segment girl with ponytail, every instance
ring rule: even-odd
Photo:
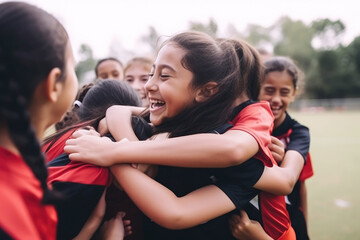
[[[46,181],[48,175],[38,139],[42,137],[45,130],[51,125],[59,121],[74,100],[77,90],[77,80],[74,69],[75,63],[67,32],[57,19],[43,10],[31,5],[20,2],[5,2],[0,5],[0,159],[1,163],[0,174],[0,213],[0,239],[56,239],[56,230],[57,216],[53,204],[58,198],[56,194],[48,188]]]

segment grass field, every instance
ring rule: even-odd
[[[309,209],[309,232],[311,240],[360,240],[360,155],[358,151],[360,151],[360,111],[350,111],[308,112],[301,112],[289,111],[290,115],[301,123],[309,127],[311,136],[311,143],[310,152],[312,156],[313,165],[315,174],[307,182]]]

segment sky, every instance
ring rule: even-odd
[[[159,34],[169,36],[189,29],[190,22],[199,22],[207,24],[211,17],[218,25],[220,35],[226,33],[229,24],[234,25],[239,32],[243,32],[248,24],[256,24],[266,27],[270,26],[283,16],[288,16],[294,20],[301,20],[307,24],[314,20],[321,18],[340,19],[346,26],[346,31],[343,37],[345,44],[350,42],[354,37],[360,35],[360,17],[356,0],[252,0],[150,0],[24,0],[28,2],[42,8],[57,17],[67,30],[76,56],[82,43],[86,43],[91,47],[96,58],[108,57],[112,45],[133,52],[137,55],[141,55],[147,51],[141,37],[149,33],[149,27],[153,26]]]

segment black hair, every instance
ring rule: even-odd
[[[136,91],[126,82],[109,79],[107,80],[101,80],[89,89],[84,97],[80,106],[74,109],[75,121],[68,122],[66,126],[44,140],[43,144],[50,143],[46,150],[47,151],[51,148],[52,144],[56,142],[62,135],[72,129],[79,128],[85,126],[90,126],[97,128],[100,120],[105,117],[106,111],[108,108],[114,105],[141,106],[141,100]],[[142,122],[135,117],[132,121],[133,124]]]
[[[239,61],[234,48],[227,40],[217,41],[205,33],[195,32],[185,32],[176,35],[164,42],[163,46],[167,44],[174,44],[184,49],[186,53],[181,61],[183,67],[192,72],[194,76],[192,80],[191,84],[194,89],[199,89],[207,83],[212,82],[216,82],[219,90],[203,102],[195,103],[181,112],[173,118],[164,120],[162,124],[156,127],[156,132],[169,132],[171,137],[187,135],[197,133],[202,133],[211,131],[223,124],[228,120],[233,108],[234,101],[244,89],[240,83]]]
[[[112,57],[107,57],[109,58],[104,58],[99,60],[96,65],[95,68],[95,75],[97,79],[98,77],[98,68],[100,64],[106,61],[114,61],[120,64],[121,67],[124,68],[122,62],[116,58]]]
[[[34,130],[31,124],[28,108],[36,88],[48,75],[53,68],[60,68],[61,74],[57,81],[64,81],[66,72],[65,67],[66,48],[68,43],[68,36],[64,28],[57,19],[45,11],[39,8],[29,4],[20,2],[5,2],[0,5],[0,107],[0,117],[2,124],[8,128],[10,137],[19,151],[24,160],[39,181],[44,192],[43,199],[43,203],[53,203],[56,198],[55,194],[48,189],[46,180],[48,175],[43,154],[42,154],[39,143]]]
[[[55,124],[55,128],[57,132],[58,131],[71,125],[72,125],[79,120],[77,115],[76,112],[79,107],[80,107],[79,104],[80,103],[82,102],[85,96],[92,86],[94,86],[94,83],[89,83],[84,85],[79,89],[75,99],[75,101],[73,105],[70,110],[67,111],[64,116],[60,121]]]
[[[302,73],[291,59],[287,57],[281,56],[278,56],[270,58],[264,62],[265,70],[265,77],[268,73],[273,72],[277,72],[275,71],[281,72],[286,71],[292,78],[292,82],[295,90],[296,89],[298,88],[299,81],[301,80],[300,77]]]

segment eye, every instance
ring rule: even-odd
[[[268,94],[273,94],[275,90],[272,88],[265,88],[265,93]]]
[[[167,75],[160,75],[160,78],[163,80],[165,80],[169,78],[171,76]]]
[[[280,94],[283,96],[288,96],[290,94],[290,90],[286,89],[284,89],[280,91]]]
[[[131,82],[135,81],[131,78],[126,78],[125,81],[129,83],[133,83]]]
[[[150,77],[144,76],[141,78],[142,83],[143,82],[147,82],[149,78]]]

